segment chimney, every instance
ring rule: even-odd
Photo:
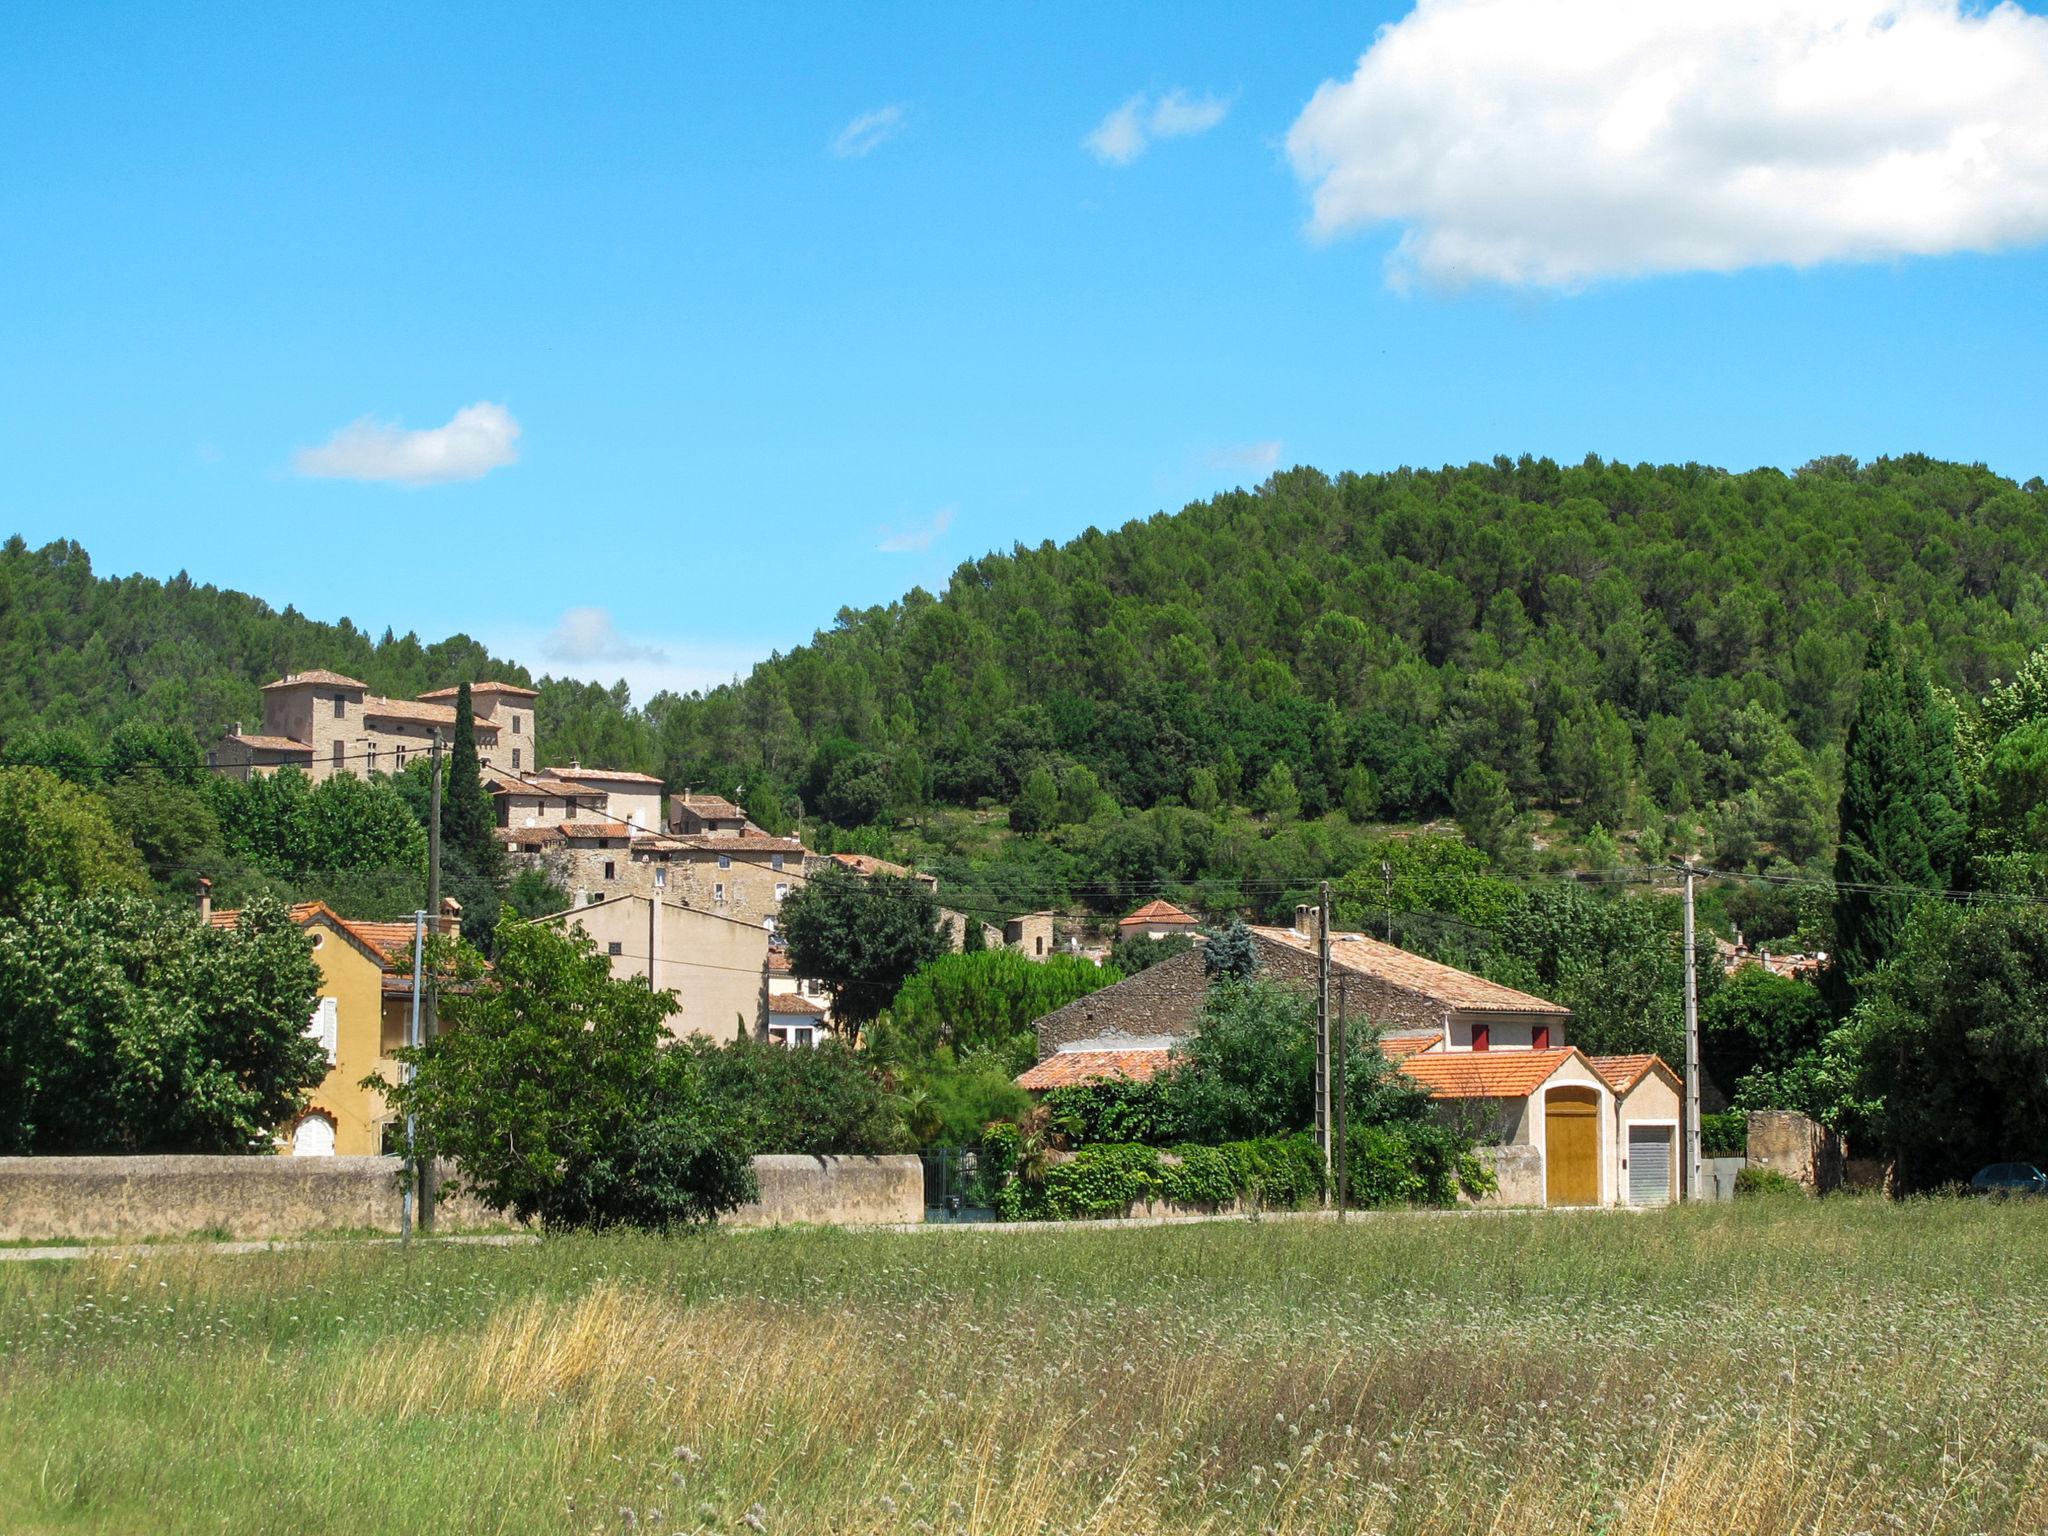
[[[205,925],[210,923],[212,912],[212,883],[210,879],[202,876],[198,881],[198,907],[200,924]]]
[[[233,730],[233,734],[239,737],[243,731],[243,722],[237,721],[234,725]]]
[[[572,759],[570,767],[572,772],[580,771],[581,768],[580,759]]]
[[[1317,907],[1306,904],[1296,904],[1294,929],[1298,934],[1309,935],[1315,931],[1318,913]]]
[[[442,898],[441,907],[441,914],[438,920],[438,932],[445,937],[451,937],[459,934],[462,908],[458,900],[451,896]]]

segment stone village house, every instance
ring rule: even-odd
[[[331,671],[309,670],[280,678],[262,687],[264,716],[261,732],[245,733],[240,722],[207,751],[207,766],[214,771],[240,779],[268,775],[289,764],[299,767],[316,783],[339,772],[365,778],[374,773],[403,771],[410,756],[430,752],[434,730],[441,730],[444,748],[453,741],[456,688],[436,690],[411,701],[372,695],[365,683]],[[535,766],[534,733],[535,690],[497,681],[472,685],[473,713],[479,759],[486,765],[516,773]]]
[[[1499,1203],[1572,1205],[1656,1204],[1675,1198],[1680,1079],[1657,1057],[1590,1058],[1566,1041],[1569,1009],[1354,932],[1330,934],[1333,1013],[1341,993],[1349,1018],[1380,1029],[1382,1050],[1429,1095],[1437,1113],[1495,1150]],[[1016,1080],[1029,1092],[1117,1077],[1146,1080],[1168,1067],[1172,1051],[1196,1032],[1208,984],[1202,953],[1194,949],[1036,1020],[1040,1061]],[[1292,928],[1252,927],[1262,976],[1312,990],[1316,971],[1315,910],[1303,907]]]

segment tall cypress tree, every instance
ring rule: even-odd
[[[1853,982],[1887,959],[1917,895],[1905,886],[1935,891],[1951,887],[1959,876],[1966,832],[1952,708],[1935,692],[1918,660],[1905,654],[1892,623],[1883,621],[1870,642],[1860,694],[1847,739],[1835,877],[1838,884],[1835,907],[1838,977]]]
[[[491,834],[492,812],[481,779],[470,684],[464,681],[457,688],[453,744],[443,795],[442,830],[444,841],[461,852],[472,868],[482,872],[495,869],[499,849]]]

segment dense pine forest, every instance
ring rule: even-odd
[[[1844,737],[1871,632],[1886,617],[1965,716],[2048,635],[2048,491],[1973,467],[1912,456],[1869,463],[1826,458],[1792,473],[1505,458],[1455,469],[1330,477],[1305,467],[1169,514],[961,564],[945,591],[839,614],[833,626],[729,688],[631,705],[623,687],[543,678],[540,727],[546,759],[599,760],[741,794],[759,819],[823,841],[917,854],[1001,906],[1213,876],[1274,882],[1344,860],[1324,842],[1353,826],[1455,815],[1477,843],[1517,848],[1531,816],[1576,838],[1642,834],[1652,856],[1677,845],[1710,847],[1725,859],[1812,865],[1831,853]],[[260,716],[259,684],[290,669],[329,666],[401,695],[485,674],[532,682],[529,672],[468,640],[369,635],[188,579],[97,578],[76,544],[29,550],[18,537],[0,549],[0,747],[16,754],[55,729],[96,737],[137,719],[208,736]]]

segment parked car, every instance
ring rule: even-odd
[[[1985,1166],[1973,1176],[1970,1186],[1974,1193],[1997,1195],[2048,1195],[2048,1175],[2032,1165],[2024,1163],[1999,1163]]]

